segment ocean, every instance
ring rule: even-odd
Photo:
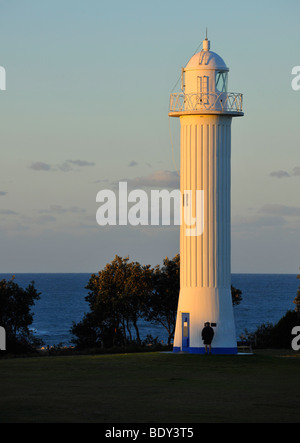
[[[84,300],[88,292],[85,288],[91,275],[86,273],[66,274],[15,274],[15,282],[25,288],[31,281],[35,281],[35,287],[41,294],[40,300],[36,302],[32,310],[34,317],[32,328],[36,336],[42,339],[45,345],[51,346],[61,344],[68,346],[72,345],[72,337],[70,330],[73,322],[78,323],[89,310],[89,304]],[[283,317],[287,311],[295,308],[293,301],[297,294],[297,290],[300,285],[296,275],[290,274],[232,274],[232,285],[242,291],[242,302],[234,310],[237,338],[247,329],[250,332],[254,332],[258,326],[264,323],[275,323]],[[154,337],[158,337],[160,341],[167,342],[167,336],[163,327],[156,326],[142,321],[139,326],[142,339],[150,334]],[[13,274],[0,274],[0,279],[10,279]]]

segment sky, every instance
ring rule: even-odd
[[[179,228],[175,226],[99,226],[96,221],[97,193],[104,189],[116,189],[120,181],[127,181],[132,188],[174,189],[179,179],[177,169],[180,162],[179,120],[168,118],[170,92],[180,90],[179,74],[204,39],[207,27],[212,50],[220,55],[229,67],[229,91],[244,93],[244,117],[232,120],[232,273],[297,273],[300,266],[300,127],[299,122],[300,92],[291,88],[293,66],[300,66],[300,4],[298,0],[241,2],[233,0],[208,2],[200,0],[105,1],[99,0],[0,0],[0,65],[6,70],[6,91],[0,91],[0,246],[0,273],[75,272],[97,272],[113,259],[116,254],[144,264],[160,265],[165,257],[174,257],[179,251]]]

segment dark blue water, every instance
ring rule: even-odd
[[[25,288],[31,281],[35,281],[35,285],[38,291],[42,293],[40,300],[36,302],[32,310],[34,314],[34,321],[31,327],[35,330],[36,335],[44,341],[46,345],[55,345],[59,344],[70,345],[72,338],[70,331],[73,321],[77,323],[83,318],[84,313],[90,310],[85,298],[88,292],[85,288],[90,278],[90,274],[15,274],[15,282]],[[250,332],[255,331],[257,327],[263,323],[275,323],[289,310],[295,308],[293,301],[297,294],[297,289],[300,283],[296,275],[276,274],[233,274],[232,279],[232,284],[243,292],[243,299],[240,305],[234,308],[237,337],[246,329]],[[145,338],[148,333],[166,342],[167,336],[163,328],[146,323],[140,326],[141,336]],[[13,274],[0,274],[0,279],[10,279]]]

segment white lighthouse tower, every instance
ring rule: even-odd
[[[182,216],[180,235],[180,292],[173,352],[205,353],[201,333],[205,323],[210,321],[215,333],[212,345],[212,353],[225,354],[237,354],[237,345],[231,293],[231,231],[230,227],[231,211],[231,129],[232,117],[243,116],[241,94],[227,92],[228,76],[229,70],[221,57],[210,50],[210,43],[206,38],[203,43],[203,50],[192,57],[186,67],[182,69],[182,92],[171,94],[169,117],[180,117],[181,133],[181,164],[180,169],[181,213],[190,217]]]

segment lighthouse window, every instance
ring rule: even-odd
[[[188,323],[186,318],[184,322],[183,335],[184,337],[188,337],[189,333],[188,335]]]
[[[207,76],[199,76],[198,79],[198,93],[203,94],[207,94],[209,90],[209,77]]]
[[[198,101],[200,106],[208,104],[209,92],[209,77],[207,76],[199,76],[198,79]]]
[[[216,90],[220,92],[227,92],[228,73],[226,72],[219,71],[216,75]]]

